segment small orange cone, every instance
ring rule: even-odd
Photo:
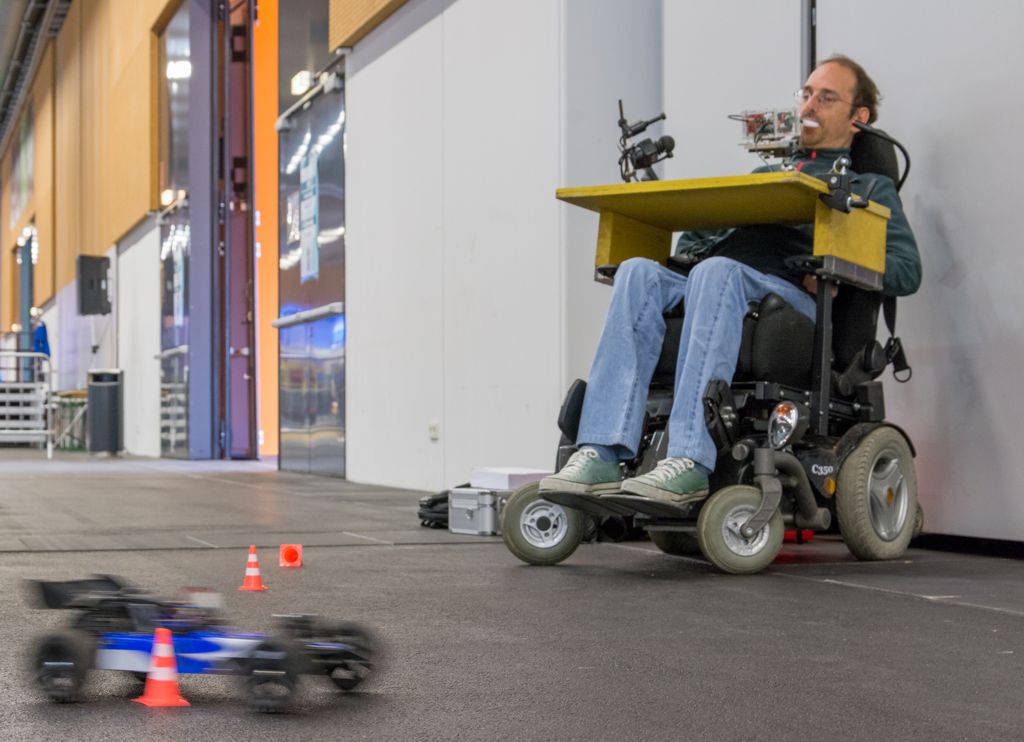
[[[241,591],[262,591],[268,589],[262,583],[259,568],[255,545],[250,545],[245,575],[243,585],[238,589]]]
[[[155,632],[150,664],[143,695],[133,700],[149,707],[179,707],[190,706],[189,702],[180,695],[177,682],[176,662],[173,647],[171,631],[165,628],[157,628]]]
[[[280,546],[279,561],[279,566],[285,568],[297,568],[302,567],[302,544],[283,544]]]

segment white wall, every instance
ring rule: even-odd
[[[120,290],[117,294],[117,364],[124,372],[124,445],[127,452],[138,455],[160,457],[160,363],[155,357],[160,351],[160,245],[159,228],[153,219],[147,219],[118,244],[117,259]]]
[[[124,372],[124,433],[125,451],[136,455],[159,456],[159,364],[154,357],[159,351],[159,228],[148,218],[106,254],[110,262],[108,295],[111,299],[111,314],[81,317],[78,313],[76,282],[59,290],[54,300],[46,305],[42,317],[47,325],[56,390],[84,389],[87,385],[87,371],[99,368],[122,368]]]
[[[57,374],[57,390],[85,389],[87,381],[87,373],[89,369],[117,367],[117,298],[118,281],[117,251],[115,246],[105,254],[110,260],[110,268],[108,272],[108,295],[111,300],[111,313],[107,315],[79,316],[78,311],[77,286],[74,281],[58,291],[56,298],[57,332],[49,330],[52,357]]]
[[[444,480],[442,442],[431,442],[427,425],[436,421],[445,435],[443,388],[444,269],[443,264],[443,41],[442,0],[412,0],[358,45],[346,62],[346,472],[350,480],[420,488],[439,487]]]
[[[1024,541],[1024,472],[1018,462],[1017,444],[1024,407],[1019,381],[1024,350],[1024,315],[1017,297],[1024,268],[1020,234],[1020,205],[1023,189],[1018,174],[1024,167],[1019,131],[1024,109],[1020,78],[1024,57],[1018,31],[1024,24],[1024,6],[1010,0],[982,0],[972,3],[866,0],[853,4],[819,3],[819,51],[822,56],[841,51],[858,59],[875,79],[884,96],[878,124],[902,140],[913,157],[913,167],[902,196],[923,257],[924,279],[921,292],[899,303],[898,333],[904,340],[915,373],[910,384],[886,383],[888,417],[906,426],[917,448],[916,466],[927,531]]]
[[[629,122],[653,118],[664,111],[663,91],[662,0],[636,0],[627,4],[616,0],[568,0],[562,3],[562,45],[561,161],[560,186],[571,187],[620,182],[618,159],[618,101],[621,97]],[[560,203],[563,255],[561,283],[564,367],[560,383],[563,391],[574,378],[587,378],[600,335],[611,294],[610,287],[593,281],[598,218],[595,213]],[[558,441],[558,432],[549,420],[542,431],[552,452]],[[676,122],[669,120],[667,129],[657,123],[643,135],[657,138]]]
[[[701,177],[748,173],[762,162],[740,146],[741,124],[726,118],[747,109],[793,107],[793,93],[802,83],[800,67],[800,35],[801,3],[793,0],[760,0],[754,3],[667,0],[664,5],[664,101],[668,118],[664,128],[677,142],[675,157],[662,166],[665,179]]]
[[[474,465],[551,466],[557,437],[554,424],[561,395],[560,374],[561,329],[558,310],[561,297],[559,207],[553,195],[559,184],[559,108],[562,91],[558,71],[560,37],[558,4],[545,0],[510,3],[498,0],[450,3],[443,16],[443,137],[444,392],[444,473],[447,484],[463,482]]]
[[[553,195],[559,180],[559,6],[543,0],[512,4],[498,0],[443,3],[439,0],[413,0],[357,47],[347,62],[347,405],[348,476],[352,480],[430,489],[465,481],[474,465],[550,466],[557,437],[552,431],[561,395],[560,263],[559,214]],[[430,424],[440,426],[440,440],[430,440]]]

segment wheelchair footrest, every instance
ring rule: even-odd
[[[601,517],[616,516],[622,517],[632,515],[635,511],[631,509],[617,505],[607,501],[605,496],[601,497],[592,494],[550,491],[539,492],[541,498],[558,505],[575,509],[588,514]]]
[[[601,497],[602,502],[607,502],[623,508],[628,508],[631,514],[641,514],[657,518],[681,519],[689,517],[699,503],[689,503],[682,505],[676,505],[669,503],[638,496],[625,494],[614,494]]]

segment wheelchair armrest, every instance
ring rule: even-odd
[[[787,268],[795,272],[811,275],[817,275],[822,269],[823,262],[821,257],[810,255],[798,255],[786,257],[784,261]]]
[[[671,270],[684,275],[688,275],[691,269],[701,260],[692,256],[680,255],[673,255],[668,258],[665,265]],[[597,265],[595,271],[595,280],[604,283],[612,284],[619,267],[619,264]]]
[[[668,268],[684,275],[689,275],[693,266],[700,262],[700,258],[695,258],[691,256],[679,255],[671,255],[665,264]],[[615,279],[615,275],[618,271],[618,265],[598,265],[594,270],[594,279],[599,283],[613,283]]]
[[[787,257],[784,262],[791,271],[811,275],[856,287],[866,291],[877,293],[882,290],[882,274],[859,266],[855,264],[829,256],[800,255]]]

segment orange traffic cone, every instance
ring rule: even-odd
[[[165,628],[157,628],[155,632],[150,664],[143,695],[133,700],[149,707],[177,707],[190,706],[189,702],[180,695],[177,682],[177,673],[171,631]]]
[[[255,545],[250,545],[245,575],[243,584],[238,590],[245,591],[262,591],[268,589],[262,583],[259,568]]]
[[[302,567],[302,544],[283,544],[280,546],[279,561],[279,566],[285,568],[297,568]]]

